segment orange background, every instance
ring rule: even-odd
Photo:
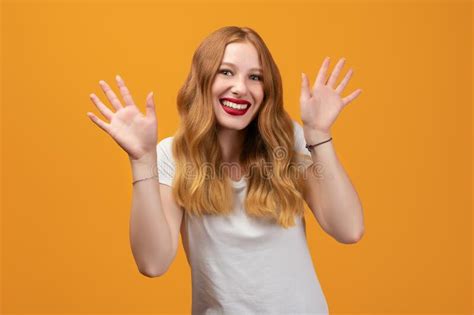
[[[359,243],[348,245],[338,243],[323,231],[307,208],[308,241],[317,273],[332,313],[472,313],[472,135],[472,25],[473,3],[465,1],[371,2],[353,1],[236,1],[226,4],[218,2],[150,1],[2,1],[2,86],[2,234],[1,313],[39,313],[191,313],[191,285],[190,270],[181,244],[175,261],[164,277],[149,279],[140,274],[134,262],[129,243],[129,224],[131,200],[131,172],[126,153],[85,115],[89,110],[103,118],[88,97],[92,92],[106,100],[98,84],[103,78],[118,92],[113,76],[121,74],[144,113],[146,93],[154,90],[159,124],[159,139],[172,135],[179,123],[176,107],[176,95],[190,68],[192,54],[202,39],[217,28],[227,25],[251,26],[264,38],[282,72],[286,110],[299,122],[300,72],[305,71],[313,82],[324,56],[331,56],[331,71],[339,57],[347,58],[341,77],[352,66],[355,72],[343,96],[361,87],[363,93],[343,110],[333,128],[334,145],[338,156],[356,188],[364,206],[366,234]]]

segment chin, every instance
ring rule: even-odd
[[[226,118],[220,117],[216,117],[218,126],[223,129],[237,130],[241,130],[245,129],[250,123],[252,121],[241,117],[233,119],[234,118],[230,118],[224,117]]]
[[[218,105],[218,108],[215,108],[216,112],[215,115],[217,124],[220,128],[234,130],[242,130],[249,126],[249,125],[254,118],[255,114],[254,109],[252,109],[244,115],[240,116],[234,116],[227,113],[222,109],[220,105]]]

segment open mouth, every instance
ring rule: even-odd
[[[231,115],[237,116],[242,115],[244,115],[250,107],[252,105],[248,104],[237,104],[230,101],[224,99],[220,99],[219,101],[221,105],[225,112]]]

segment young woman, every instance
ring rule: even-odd
[[[351,75],[351,70],[335,89],[334,86],[345,60],[339,61],[330,77],[326,80],[329,58],[325,59],[311,90],[307,77],[303,74],[300,102],[303,127],[291,119],[283,107],[282,84],[279,71],[265,43],[253,29],[232,26],[219,29],[205,38],[194,54],[190,73],[178,94],[177,102],[181,123],[175,135],[157,142],[157,121],[152,92],[147,96],[145,117],[137,108],[123,80],[117,75],[117,83],[124,101],[123,105],[106,82],[99,83],[115,110],[110,110],[92,93],[91,98],[99,110],[110,122],[106,123],[89,112],[91,120],[110,135],[129,155],[134,180],[130,227],[131,249],[140,272],[150,277],[162,276],[169,268],[176,255],[180,233],[192,276],[192,314],[328,314],[328,306],[313,265],[306,241],[304,215],[304,201],[308,205],[318,222],[327,233],[342,243],[354,243],[360,239],[364,229],[362,208],[356,192],[334,153],[330,129],[341,109],[359,95],[360,89],[342,99],[341,94]]]

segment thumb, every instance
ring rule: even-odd
[[[301,73],[301,90],[300,101],[304,102],[305,101],[311,97],[308,79],[306,75],[307,74]]]
[[[152,117],[156,115],[155,110],[155,106],[153,98],[154,95],[153,92],[150,92],[147,97],[146,100],[146,116],[148,117]]]

